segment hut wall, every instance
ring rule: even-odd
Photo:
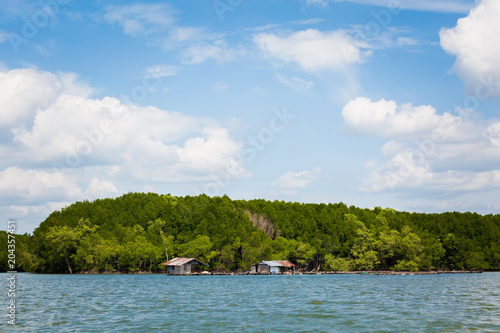
[[[275,273],[275,274],[280,272],[280,267],[274,266],[272,267],[270,267],[270,271],[271,273]]]
[[[257,269],[259,273],[262,272],[268,272],[270,271],[269,266],[264,264],[261,264],[257,266]]]

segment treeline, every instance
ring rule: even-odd
[[[151,271],[156,272],[165,270],[161,263],[176,257],[195,257],[209,264],[209,269],[223,271],[249,270],[251,264],[265,260],[289,260],[304,270],[451,270],[500,270],[500,215],[481,215],[473,213],[454,213],[429,214],[398,212],[388,208],[363,209],[343,204],[307,204],[260,200],[232,200],[227,197],[209,197],[205,195],[180,197],[150,193],[130,193],[117,198],[78,202],[52,214],[30,235],[16,235],[16,267],[17,271],[59,273],[116,271],[120,272]],[[0,270],[7,271],[7,235],[2,230],[0,237]]]

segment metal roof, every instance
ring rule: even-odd
[[[207,266],[209,266],[199,260],[194,258],[179,258],[177,257],[167,262],[161,264],[161,265],[170,266],[182,266],[182,265],[190,263],[191,261],[195,261],[203,265]]]
[[[296,266],[296,265],[288,261],[278,261],[285,267],[292,267]]]
[[[258,264],[259,265],[263,264],[272,267],[293,267],[296,265],[288,261],[263,261]]]

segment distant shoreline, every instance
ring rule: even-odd
[[[128,272],[105,271],[101,272],[94,271],[76,272],[72,274],[66,273],[49,273],[27,272],[17,272],[20,273],[42,274],[57,275],[131,275],[142,274],[147,275],[162,274],[172,276],[237,276],[249,275],[256,276],[263,275],[261,276],[270,275],[274,276],[277,275],[429,275],[452,274],[479,274],[485,272],[498,272],[500,271],[463,270],[459,271],[422,271],[418,272],[404,271],[323,271],[317,272],[313,271],[307,272],[297,272],[293,274],[271,273],[266,272],[260,273],[232,272],[212,272],[208,274],[206,273],[195,273],[180,275],[174,275],[163,272],[140,271]]]

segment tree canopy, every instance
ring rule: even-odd
[[[247,271],[251,264],[266,260],[289,260],[303,270],[392,270],[413,271],[438,269],[449,270],[500,270],[500,216],[453,212],[434,214],[400,212],[387,208],[363,209],[341,203],[331,204],[308,204],[279,201],[253,200],[232,200],[227,197],[209,197],[205,195],[180,197],[150,193],[129,193],[115,199],[102,199],[78,202],[51,214],[33,233],[16,236],[18,270],[35,272],[66,273],[85,271],[116,271],[121,272],[148,271],[158,272],[165,268],[160,264],[175,257],[194,257],[208,264],[211,270]],[[3,230],[0,240],[0,270],[7,271],[7,236]],[[265,229],[260,224],[263,220],[269,222]]]

